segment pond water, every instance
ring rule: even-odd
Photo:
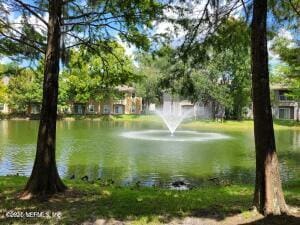
[[[254,141],[252,129],[235,130],[207,129],[184,129],[179,127],[178,131],[185,131],[213,133],[227,138],[216,139],[201,141],[176,141],[168,140],[162,141],[154,139],[129,138],[124,133],[140,132],[144,134],[147,130],[166,130],[165,126],[161,123],[137,122],[112,122],[90,121],[58,121],[57,126],[57,163],[60,175],[64,177],[75,175],[76,179],[86,175],[91,179],[112,179],[122,185],[129,185],[139,181],[143,186],[164,185],[177,180],[184,180],[188,183],[199,185],[204,182],[216,178],[234,183],[244,182],[253,182],[255,171],[255,162]],[[35,151],[38,121],[0,121],[0,175],[17,174],[29,176],[31,171],[35,155]],[[276,130],[276,137],[281,171],[283,182],[300,178],[300,130],[292,129]]]

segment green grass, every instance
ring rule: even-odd
[[[158,116],[154,115],[112,115],[111,118],[116,121],[128,121],[145,122],[161,122],[161,120]]]
[[[211,120],[198,120],[190,119],[184,121],[181,126],[185,128],[200,129],[231,129],[233,130],[238,129],[253,129],[253,120],[244,120],[240,121],[234,120],[226,120],[223,122]],[[121,121],[128,122],[126,121],[135,122],[149,122],[162,123],[162,119],[155,115],[99,115],[88,115],[84,116],[78,115],[68,116],[64,117],[64,119],[82,120],[87,119],[105,121],[118,121],[123,122]],[[274,129],[300,129],[300,122],[292,120],[274,120]]]
[[[182,123],[182,127],[188,128],[199,129],[206,129],[204,128],[211,129],[218,129],[243,130],[253,130],[253,120],[245,120],[239,121],[229,120],[222,122],[215,121],[209,120],[190,120],[183,124]],[[296,129],[300,129],[300,123],[296,121],[280,120],[274,120],[274,127],[276,130],[287,129],[292,129],[290,128]]]
[[[215,185],[194,189],[187,191],[178,191],[159,188],[105,186],[100,183],[89,183],[81,181],[65,180],[70,190],[63,194],[54,196],[46,202],[42,202],[37,200],[18,200],[17,195],[23,188],[27,178],[23,177],[9,176],[0,178],[0,223],[8,224],[12,223],[23,224],[27,223],[50,224],[79,224],[85,221],[94,221],[98,218],[102,218],[106,219],[111,218],[125,221],[129,220],[131,224],[154,224],[167,223],[174,218],[181,218],[187,216],[191,216],[209,218],[214,218],[221,220],[228,216],[247,211],[251,205],[253,187],[250,185],[241,185],[219,186]],[[54,217],[48,218],[32,218],[28,219],[20,218],[5,218],[5,213],[10,210],[26,212],[24,211],[48,211],[61,213],[62,217],[58,219]],[[293,182],[285,188],[285,195],[288,203],[299,206],[300,195],[299,188],[299,182]]]
[[[125,121],[144,122],[142,121],[149,122],[159,122],[161,121],[157,116],[153,115],[67,115],[63,117],[61,117],[65,120],[88,120],[107,121]]]
[[[226,120],[223,122],[211,120],[203,120],[199,119],[195,120],[190,118],[189,120],[185,120],[181,126],[186,128],[201,129],[212,129],[216,128],[221,129],[253,129],[253,120],[244,120],[240,121],[234,120]],[[65,115],[59,118],[66,120],[91,120],[102,121],[137,122],[149,122],[162,123],[162,120],[156,115],[94,115]],[[274,129],[300,129],[300,122],[292,120],[274,120]],[[12,115],[6,115],[6,117],[3,116],[3,119],[7,117],[7,119],[14,119],[13,113]],[[1,113],[0,118],[1,120]]]

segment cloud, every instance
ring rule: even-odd
[[[278,33],[278,36],[282,38],[284,38],[288,40],[292,40],[294,39],[293,36],[290,31],[285,29],[286,28],[281,28]]]
[[[280,56],[271,49],[273,44],[274,44],[275,39],[279,37],[279,38],[283,38],[289,40],[290,42],[287,47],[290,48],[292,48],[296,46],[296,43],[294,42],[294,38],[291,32],[290,31],[285,29],[286,28],[281,28],[278,32],[277,36],[272,39],[273,40],[268,41],[268,51],[270,59],[270,63],[273,65],[276,65],[282,63],[281,59],[280,61]]]
[[[16,37],[20,36],[19,32],[21,32],[24,25],[23,19],[24,20],[25,19],[27,23],[33,26],[36,31],[43,35],[47,32],[47,26],[39,19],[35,16],[31,14],[26,16],[26,18],[22,15],[22,11],[18,8],[17,4],[13,1],[7,1],[7,3],[1,3],[0,8],[1,6],[1,12],[4,12],[1,16],[3,20],[7,22],[15,31],[10,31],[10,35],[12,35]],[[43,19],[44,21],[48,21],[48,13],[44,13],[40,15]]]
[[[133,58],[134,54],[134,53],[137,49],[133,44],[129,45],[128,43],[124,41],[118,36],[116,36],[116,39],[119,44],[124,48],[125,52],[125,53],[128,57]]]
[[[116,36],[116,39],[119,44],[123,47],[125,51],[125,55],[129,57],[132,61],[134,65],[134,66],[139,67],[138,63],[135,59],[135,53],[137,50],[136,46],[132,44],[129,45],[128,43],[124,41],[118,36]]]

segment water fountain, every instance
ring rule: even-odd
[[[192,105],[189,105],[189,108],[184,108],[180,103],[179,99],[174,99],[176,98],[169,96],[171,95],[164,94],[163,99],[163,104],[162,109],[158,110],[156,110],[156,114],[161,117],[165,124],[168,128],[170,132],[171,136],[173,136],[177,128],[181,123],[183,120],[187,118],[192,116],[194,111]]]
[[[207,141],[214,140],[230,138],[226,135],[218,133],[183,130],[176,131],[184,119],[191,118],[194,114],[194,106],[191,104],[186,105],[182,105],[178,99],[171,98],[169,95],[164,95],[164,99],[162,109],[156,110],[156,114],[160,117],[168,129],[169,130],[149,130],[135,131],[125,132],[120,135],[126,138],[142,140],[161,141],[175,141],[179,142],[190,141],[188,142],[195,141]]]
[[[192,114],[193,110],[188,110],[184,112],[180,113],[173,113],[175,112],[167,113],[162,112],[164,111],[156,110],[156,114],[161,117],[164,122],[168,128],[170,132],[171,135],[173,136],[177,128],[185,118],[187,118]]]

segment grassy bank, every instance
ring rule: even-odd
[[[45,224],[80,224],[86,221],[94,221],[98,219],[110,219],[122,221],[130,221],[130,224],[160,224],[187,217],[210,218],[221,221],[230,216],[239,214],[246,219],[250,215],[248,210],[251,204],[253,188],[248,185],[213,186],[194,189],[187,191],[179,191],[157,188],[126,187],[108,186],[98,183],[90,183],[81,181],[65,180],[69,188],[66,194],[54,196],[46,202],[42,202],[37,200],[19,200],[16,196],[23,188],[27,178],[23,177],[9,176],[0,178],[0,223],[7,224],[13,223],[18,224],[32,223]],[[61,214],[61,218],[55,216],[48,218],[8,218],[5,216],[8,211],[23,212],[42,212],[49,211],[57,215]],[[292,205],[300,206],[300,193],[299,186],[300,182],[294,182],[285,187],[285,195],[288,203]]]
[[[192,128],[196,129],[201,128],[207,128],[211,129],[215,128],[222,129],[253,129],[253,120],[244,120],[240,121],[232,120],[226,120],[222,122],[218,121],[211,120],[191,119],[187,119],[183,121],[181,126],[187,128]],[[87,120],[110,121],[116,121],[123,122],[121,121],[127,122],[131,121],[132,122],[149,122],[162,123],[162,119],[156,115],[112,115],[106,116],[92,115],[82,116],[74,115],[70,117],[63,117],[64,120]],[[274,120],[274,129],[300,129],[300,122],[291,120]]]
[[[162,123],[162,120],[156,115],[59,115],[59,120],[65,120],[69,121],[84,120],[106,121],[133,122],[149,122]],[[220,129],[253,129],[253,120],[244,120],[240,121],[232,120],[226,120],[223,122],[211,120],[192,119],[188,119],[183,122],[182,127],[195,129],[202,128],[207,128],[212,129],[216,128]],[[274,125],[275,129],[300,129],[300,122],[292,120],[274,120]],[[5,115],[0,113],[0,119],[13,120],[38,120],[40,115],[34,115],[31,117],[21,114],[22,115],[14,114]]]
[[[192,121],[188,121],[183,124],[182,123],[182,127],[196,129],[203,129],[207,128],[208,129],[218,129],[243,130],[248,130],[253,129],[253,120],[246,120],[240,121],[228,120],[223,122],[219,122],[210,120],[190,120]],[[275,120],[274,121],[274,129],[278,130],[285,129],[300,129],[300,123],[296,121]]]
[[[219,121],[209,120],[191,119],[187,119],[182,123],[181,128],[202,129],[234,129],[232,130],[238,129],[236,130],[245,129],[253,129],[253,120],[244,120],[240,121],[234,120],[226,120],[222,122]],[[122,121],[143,122],[153,122],[162,123],[162,119],[155,115],[121,115],[119,116],[110,116],[111,121]],[[300,129],[300,122],[291,120],[274,120],[274,128],[277,129]]]

